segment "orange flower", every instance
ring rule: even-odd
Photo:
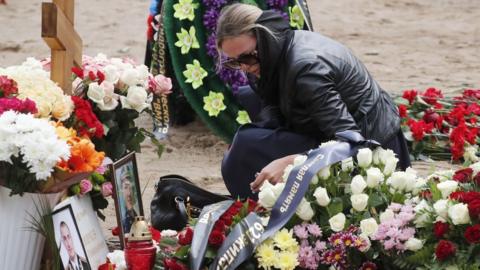
[[[69,144],[71,144],[71,158],[67,161],[61,161],[58,166],[61,169],[70,172],[91,172],[97,169],[102,163],[105,156],[105,152],[97,152],[93,143],[89,139],[85,138],[80,138],[76,137],[69,140]]]

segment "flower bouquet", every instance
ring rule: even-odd
[[[480,107],[478,103],[480,96],[480,90],[466,89],[460,96],[445,97],[440,90],[433,88],[429,88],[422,92],[415,90],[405,90],[401,98],[396,99],[402,121],[402,128],[406,137],[409,142],[411,152],[415,158],[424,159],[447,160],[458,161],[462,159],[466,162],[470,163],[478,161],[478,126],[477,121],[480,114]]]
[[[145,65],[135,65],[130,59],[108,58],[102,53],[94,57],[83,56],[83,68],[73,68],[74,97],[71,98],[77,108],[71,118],[67,120],[67,126],[76,128],[83,134],[89,136],[98,150],[103,151],[114,161],[122,157],[128,151],[140,152],[140,144],[147,135],[158,148],[159,156],[163,148],[153,134],[142,128],[135,127],[135,121],[142,112],[151,112],[150,105],[153,93],[169,94],[172,86],[170,79],[162,75],[152,76]]]

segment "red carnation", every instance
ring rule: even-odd
[[[464,168],[464,169],[457,170],[453,176],[453,179],[458,182],[463,183],[467,183],[471,181],[473,172],[473,169],[469,168]]]
[[[417,95],[417,91],[413,89],[414,90],[405,90],[403,93],[402,97],[408,100],[410,105],[413,103]]]
[[[443,98],[443,95],[440,90],[439,90],[435,88],[428,88],[422,95],[423,100],[427,103],[432,105],[436,105],[437,103],[437,99],[439,98]]]
[[[478,173],[474,176],[473,180],[475,184],[480,186],[480,172]]]
[[[439,221],[434,224],[434,233],[437,238],[442,238],[448,233],[449,229],[449,225],[448,223],[444,223],[440,221]]]
[[[464,236],[468,242],[473,244],[476,243],[480,243],[480,224],[475,224],[477,225],[467,227],[466,232],[465,230]]]
[[[14,79],[10,79],[6,76],[1,74],[0,79],[0,97],[10,97],[17,94],[18,93],[18,89],[16,81],[12,80]]]
[[[193,229],[189,227],[186,228],[186,229],[178,234],[178,243],[181,245],[188,245],[192,242],[193,236]]]
[[[480,99],[480,89],[476,90],[472,89],[468,89],[464,90],[463,94],[462,94],[464,98],[469,98]]]
[[[406,118],[408,116],[407,113],[407,106],[403,104],[400,104],[398,107],[400,117],[402,118]]]
[[[441,260],[441,261],[445,260],[456,253],[456,249],[455,245],[451,242],[446,240],[440,240],[440,241],[437,246],[435,252],[437,259]]]
[[[93,81],[95,81],[96,77],[95,73],[93,71],[89,71],[88,75],[90,80]]]
[[[214,247],[220,247],[223,242],[225,239],[225,235],[222,231],[218,230],[213,230],[210,235],[208,241],[208,243]]]
[[[215,224],[213,230],[218,230],[222,231],[225,230],[226,225],[224,221],[225,220],[219,219]]]
[[[376,270],[377,268],[376,264],[372,262],[366,261],[368,262],[363,263],[360,269],[361,270]]]
[[[426,123],[422,120],[416,121],[412,119],[410,119],[407,123],[410,128],[411,132],[412,130],[412,135],[416,141],[421,141],[423,138],[425,133],[431,133],[433,128],[434,127],[432,123]]]
[[[78,67],[72,67],[71,70],[76,76],[82,79],[84,78],[83,69]]]
[[[120,227],[118,226],[112,229],[112,235],[117,236],[119,235],[120,231]]]
[[[166,270],[188,270],[188,267],[185,265],[179,262],[174,258],[167,258],[162,262],[164,262],[164,266]]]
[[[469,213],[472,218],[475,218],[480,216],[480,199],[475,199],[477,200],[470,201],[468,204]]]
[[[105,80],[105,76],[104,73],[100,72],[102,71],[97,71],[97,74],[96,74],[98,78],[99,79],[98,84],[100,84]]]
[[[110,262],[110,261],[107,257],[107,259],[106,263],[99,265],[98,270],[114,270],[116,269],[116,265]]]

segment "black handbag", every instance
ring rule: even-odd
[[[204,206],[222,201],[231,199],[231,197],[210,192],[197,186],[183,176],[177,175],[167,175],[161,177],[156,186],[156,192],[154,197],[151,202],[151,223],[154,228],[158,230],[163,230],[167,229],[176,230],[182,230],[186,225],[189,218],[198,216]]]

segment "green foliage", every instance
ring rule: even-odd
[[[12,163],[9,163],[4,161],[0,161],[0,180],[4,179],[6,187],[10,188],[11,190],[10,196],[17,194],[21,195],[25,192],[35,192],[37,189],[37,185],[39,182],[36,178],[35,174],[30,172],[26,164],[22,162],[22,157],[20,156],[18,157],[11,157]]]

